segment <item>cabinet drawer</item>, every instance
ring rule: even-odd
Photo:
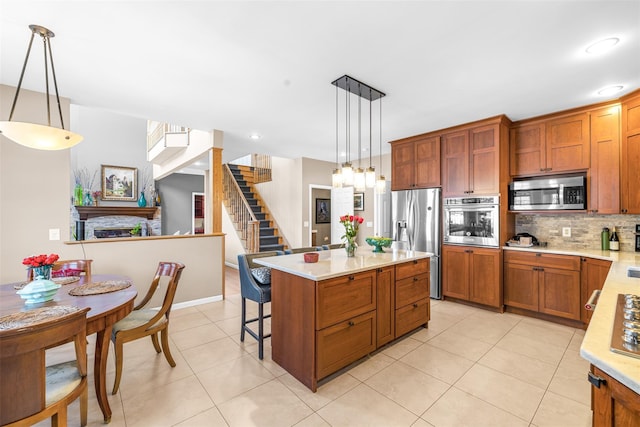
[[[420,275],[396,281],[395,302],[396,309],[419,300],[429,297],[429,274],[424,273]]]
[[[376,346],[376,313],[372,311],[316,332],[317,350],[317,378],[321,379],[333,373],[375,350]]]
[[[563,255],[535,252],[528,252],[505,250],[504,253],[504,261],[513,264],[523,264],[536,266],[580,271],[580,258],[576,256]]]
[[[396,265],[396,279],[398,280],[429,272],[429,258],[424,258]]]
[[[429,299],[425,298],[416,302],[400,308],[396,310],[396,338],[399,337],[416,328],[427,323],[429,319]]]
[[[322,329],[333,324],[352,318],[360,314],[375,310],[377,301],[376,296],[376,287],[375,270],[326,280],[318,282],[317,289],[317,307],[316,330]]]

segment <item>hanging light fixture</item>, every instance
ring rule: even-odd
[[[384,194],[386,191],[386,179],[383,174],[382,161],[382,104],[380,101],[379,124],[380,128],[379,135],[379,156],[380,170],[380,174],[376,182],[376,194]]]
[[[69,148],[83,140],[82,136],[64,129],[64,124],[51,48],[50,39],[56,35],[46,28],[38,25],[29,25],[32,33],[10,113],[8,121],[0,121],[0,133],[17,143],[32,148],[46,150],[57,150]],[[48,125],[42,125],[33,123],[12,121],[21,86],[35,34],[42,36],[44,48],[44,60],[46,92],[46,100]],[[51,126],[51,119],[49,89],[49,80],[48,65],[50,61],[51,69],[59,114],[61,128]]]
[[[345,132],[346,160],[342,165],[341,171],[335,170],[332,176],[332,183],[333,187],[354,186],[357,191],[364,191],[365,188],[373,188],[376,182],[375,175],[375,169],[372,164],[372,102],[381,99],[385,94],[347,75],[345,75],[331,83],[336,86],[336,167],[338,164],[339,136],[339,115],[338,88],[345,90]],[[358,107],[357,111],[358,121],[358,167],[354,170],[350,159],[351,139],[351,114],[350,95],[352,94],[358,96]],[[361,144],[362,134],[362,111],[361,100],[363,99],[369,100],[369,166],[366,171],[362,169],[361,160],[361,156],[362,148]]]

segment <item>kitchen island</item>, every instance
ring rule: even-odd
[[[271,329],[272,359],[315,393],[319,381],[371,352],[418,327],[427,325],[429,318],[429,259],[433,254],[425,252],[395,250],[384,253],[373,253],[369,248],[360,248],[354,257],[348,258],[344,249],[320,251],[318,263],[305,263],[303,254],[256,258],[255,262],[271,268]]]

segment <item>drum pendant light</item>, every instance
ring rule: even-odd
[[[46,28],[38,25],[29,25],[32,33],[10,113],[8,121],[0,121],[0,133],[15,142],[28,147],[43,150],[59,150],[69,148],[82,141],[82,136],[64,129],[64,124],[51,48],[50,39],[56,35]],[[46,92],[46,102],[48,125],[42,125],[33,123],[13,121],[12,120],[30,53],[35,34],[42,36],[44,51],[44,60]],[[61,128],[51,126],[51,120],[48,63],[50,62]]]

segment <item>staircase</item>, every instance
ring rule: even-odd
[[[278,250],[284,250],[286,245],[283,237],[279,234],[277,226],[254,186],[255,176],[253,167],[227,164],[225,168],[224,184],[225,192],[225,204],[234,222],[236,228],[248,252],[260,252]]]

